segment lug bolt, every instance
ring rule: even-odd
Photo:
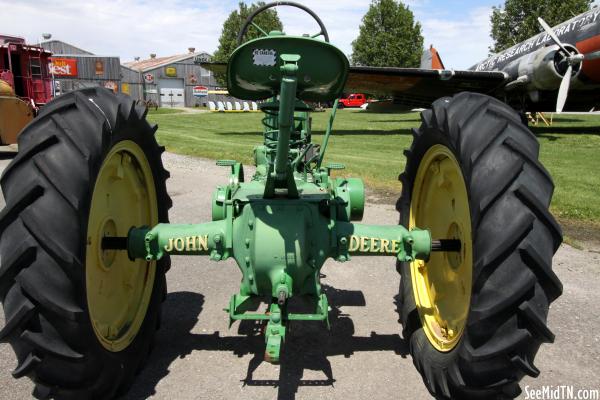
[[[347,238],[345,237],[341,237],[343,238],[340,238],[339,242],[341,246],[346,246],[348,242]]]
[[[250,240],[248,237],[246,240],[245,238],[245,244],[248,249],[250,246],[251,241]]]
[[[221,242],[221,236],[222,235],[218,234],[214,236],[214,242],[218,244],[219,243]]]

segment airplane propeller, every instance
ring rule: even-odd
[[[561,113],[564,108],[568,95],[574,66],[580,64],[585,60],[591,60],[600,58],[600,51],[598,51],[584,55],[579,53],[573,54],[566,48],[552,29],[540,16],[538,21],[545,31],[559,47],[566,57],[568,64],[567,70],[562,79],[558,93],[556,113]]]

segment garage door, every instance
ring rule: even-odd
[[[185,100],[184,83],[182,79],[160,79],[159,82],[161,106],[164,107],[185,107]]]

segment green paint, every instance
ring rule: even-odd
[[[218,165],[231,168],[229,183],[216,189],[212,202],[212,222],[186,225],[160,224],[152,229],[143,227],[131,229],[128,240],[129,257],[157,260],[166,255],[209,255],[212,260],[219,261],[232,257],[236,260],[242,275],[239,293],[232,296],[227,310],[231,323],[237,320],[265,320],[266,359],[271,362],[279,361],[288,321],[323,321],[328,325],[328,303],[320,283],[320,269],[329,257],[343,263],[354,256],[371,255],[395,257],[401,261],[428,259],[431,248],[430,232],[416,229],[410,232],[400,225],[379,226],[353,223],[362,219],[365,201],[364,185],[361,179],[332,177],[331,173],[345,168],[344,164],[332,163],[322,167],[326,142],[321,149],[312,143],[311,107],[303,101],[313,99],[332,100],[338,97],[347,77],[347,59],[335,47],[313,38],[290,37],[278,35],[249,42],[235,51],[229,66],[229,93],[248,99],[271,98],[260,106],[265,115],[263,119],[263,144],[254,148],[256,172],[250,180],[245,180],[242,164],[233,160],[219,160]],[[294,296],[305,296],[312,301],[312,312],[307,314],[290,313],[287,309],[288,300]],[[275,65],[258,65],[252,56],[256,49],[276,49]],[[261,297],[270,298],[269,312],[263,315],[252,311]],[[326,143],[330,136],[336,112],[334,108],[327,127]],[[269,62],[268,58],[258,58],[258,64]]]

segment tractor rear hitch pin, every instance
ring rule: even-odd
[[[460,252],[462,247],[461,241],[457,239],[442,239],[438,240],[432,240],[431,249],[432,252]]]

